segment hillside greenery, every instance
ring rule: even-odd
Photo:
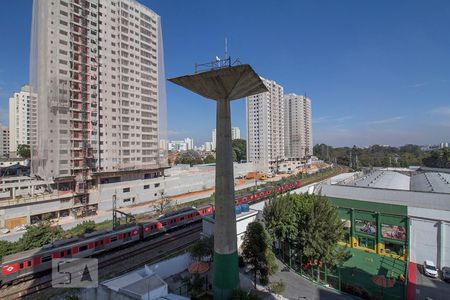
[[[397,147],[379,145],[375,145],[365,148],[360,148],[355,146],[351,147],[339,147],[335,148],[325,144],[316,144],[313,149],[313,154],[324,161],[333,162],[342,165],[348,166],[354,169],[359,169],[363,167],[399,167],[420,166],[440,168],[450,168],[450,148],[443,148],[430,151],[423,151],[419,145],[408,144],[403,146]]]

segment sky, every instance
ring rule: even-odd
[[[271,0],[227,1],[139,0],[161,16],[162,22],[166,74],[167,78],[189,74],[194,71],[194,64],[210,61],[224,53],[224,38],[228,37],[228,51],[232,59],[239,57],[241,62],[250,64],[260,76],[276,81],[283,86],[286,93],[306,94],[312,100],[313,143],[325,143],[335,146],[353,145],[364,146],[375,144],[403,145],[407,143],[432,144],[450,140],[450,0],[397,0],[366,0],[303,0],[281,1]],[[3,3],[0,15],[0,123],[8,125],[8,97],[28,81],[29,48],[32,0],[16,0]],[[167,81],[168,115],[169,135],[171,139],[190,137],[198,144],[211,140],[211,131],[215,126],[215,103]],[[242,136],[246,136],[245,99],[232,101],[232,125],[240,127]]]

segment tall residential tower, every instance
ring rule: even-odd
[[[275,171],[279,162],[285,159],[284,150],[284,112],[283,87],[272,80],[262,79],[269,91],[267,92],[247,97],[246,102],[247,130],[247,161],[256,163],[259,169],[265,171]]]
[[[30,124],[31,120],[30,99],[30,85],[24,85],[19,92],[15,92],[9,99],[9,119],[10,139],[9,152],[14,153],[17,151],[18,145],[23,144],[30,145]]]
[[[311,101],[309,98],[291,93],[284,96],[285,105],[284,107],[285,111],[284,115],[285,121],[285,157],[291,159],[301,159],[312,154],[313,145],[312,142],[311,108]]]
[[[165,138],[166,119],[164,71],[160,17],[148,8],[133,0],[34,0],[33,11],[30,82],[33,95],[31,105],[36,111],[36,137],[32,142],[32,172],[40,177],[84,185],[96,174],[150,169],[157,170],[166,166],[167,161],[159,146],[160,140]]]
[[[160,17],[148,8],[134,0],[33,0],[33,15],[30,72],[31,96],[31,109],[37,116],[31,120],[32,132],[32,173],[46,179],[75,184],[75,190],[83,190],[95,176],[116,176],[122,172],[145,170],[160,170],[167,165],[166,154],[159,146],[166,135],[166,108],[161,24]]]

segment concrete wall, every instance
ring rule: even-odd
[[[158,178],[147,179],[143,179],[121,182],[105,184],[99,184],[97,189],[92,191],[90,194],[90,201],[99,204],[99,210],[111,210],[113,205],[113,196],[116,195],[117,201],[116,203],[118,208],[124,207],[149,201],[159,199],[164,191],[165,184],[164,177],[156,177]]]

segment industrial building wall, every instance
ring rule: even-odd
[[[410,260],[418,264],[423,264],[424,261],[428,259],[434,261],[440,269],[444,266],[450,266],[450,211],[438,210],[416,208],[408,207],[408,214],[410,217],[410,225],[411,231],[410,247],[411,251]]]

